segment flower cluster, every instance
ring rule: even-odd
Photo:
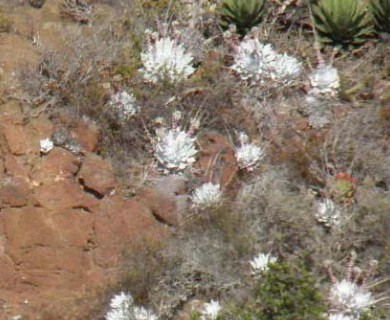
[[[135,114],[137,112],[138,108],[135,103],[135,98],[133,94],[130,94],[125,91],[121,91],[111,96],[111,101],[110,99],[109,105],[114,108],[118,115],[120,119],[125,120],[129,118]]]
[[[356,253],[352,252],[348,261],[346,277],[339,281],[334,275],[330,267],[328,265],[328,271],[332,284],[330,287],[328,299],[330,303],[331,311],[330,309],[329,320],[359,320],[362,313],[368,310],[373,305],[378,302],[368,288],[366,281],[369,277],[373,275],[377,264],[375,260],[371,261],[368,268],[364,271],[359,268],[355,267]]]
[[[240,169],[246,169],[249,171],[253,170],[260,161],[265,157],[265,153],[264,149],[256,145],[249,142],[249,138],[245,133],[241,132],[239,138],[240,146],[235,148],[235,155],[238,165]]]
[[[217,206],[221,203],[222,199],[222,192],[219,184],[214,184],[209,182],[203,184],[199,187],[195,189],[192,198],[193,207],[200,209],[204,209]]]
[[[358,318],[361,313],[369,308],[374,302],[372,294],[363,286],[359,286],[355,283],[344,279],[344,280],[335,282],[331,287],[329,298],[333,307],[336,309],[341,311],[345,314],[349,314],[353,316]]]
[[[149,32],[147,34],[148,38],[146,50],[141,53],[141,59],[144,67],[139,70],[143,75],[145,80],[155,83],[164,80],[173,83],[183,80],[189,77],[195,70],[192,65],[193,57],[191,54],[187,53],[184,47],[176,38],[164,37],[159,38],[157,34]]]
[[[279,83],[289,84],[301,74],[301,63],[296,58],[288,56],[287,54],[280,54],[275,51],[270,44],[261,44],[257,38],[247,38],[234,47],[235,52],[234,57],[235,62],[231,68],[238,73],[242,79],[256,82],[275,81]]]
[[[143,307],[134,306],[133,303],[134,302],[132,296],[123,292],[116,295],[111,299],[110,306],[110,310],[106,313],[105,318],[107,320],[158,320],[157,316],[152,312],[148,310]]]
[[[318,67],[312,71],[312,72],[309,76],[310,86],[311,84],[311,90],[308,92],[309,96],[329,96],[331,97],[336,96],[340,87],[340,80],[339,75],[337,69],[328,64],[320,63]]]
[[[40,152],[44,154],[46,154],[50,152],[53,149],[54,145],[53,141],[51,139],[48,138],[40,140]]]
[[[261,273],[268,271],[270,262],[271,263],[275,263],[278,259],[270,254],[268,254],[260,253],[259,255],[249,262],[252,268],[252,275],[257,276],[261,275]]]
[[[221,310],[221,307],[218,301],[211,300],[211,302],[207,303],[204,304],[203,308],[200,312],[200,320],[216,320]]]
[[[196,136],[194,136],[194,132],[197,128],[199,124],[196,120],[192,121],[190,128],[187,131],[177,124],[181,117],[181,112],[175,112],[173,118],[173,124],[171,128],[164,127],[156,130],[157,136],[155,147],[155,156],[158,161],[163,167],[165,171],[182,171],[194,163],[196,159],[195,157],[198,151],[196,147]]]
[[[336,226],[340,223],[340,219],[341,213],[340,211],[332,200],[328,198],[325,199],[317,203],[317,209],[315,213],[315,216],[318,222],[323,223],[325,226],[330,228]]]

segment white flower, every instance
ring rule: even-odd
[[[310,83],[312,88],[309,92],[309,94],[314,96],[325,95],[335,96],[340,86],[340,80],[338,70],[330,65],[326,64],[320,64],[317,68],[313,70],[309,77]]]
[[[331,320],[356,320],[356,319],[344,314],[340,313],[335,313],[337,314],[331,314],[328,319]]]
[[[341,280],[343,281],[338,281],[332,285],[330,292],[329,299],[331,303],[336,309],[346,313],[359,316],[361,312],[365,310],[373,304],[374,304],[374,300],[371,293],[367,289],[352,282],[347,280]]]
[[[318,221],[328,227],[337,226],[340,222],[340,215],[341,215],[340,211],[336,206],[334,202],[330,199],[327,198],[317,203],[317,210],[315,213],[315,215]]]
[[[182,44],[179,44],[177,40],[167,37],[158,39],[154,42],[149,41],[146,50],[141,53],[141,59],[143,63],[143,68],[139,70],[142,72],[145,79],[154,83],[163,80],[167,80],[172,83],[188,78],[195,70],[192,65],[193,58],[191,54],[186,53]]]
[[[201,313],[201,315],[200,319],[203,320],[215,320],[217,317],[221,309],[221,307],[218,301],[211,300],[211,302],[207,303],[204,304],[203,308],[200,313]]]
[[[126,119],[132,116],[137,112],[138,108],[135,103],[135,98],[133,94],[129,94],[125,91],[122,91],[115,94],[111,97],[111,102],[110,100],[109,105],[115,107],[121,118]]]
[[[105,319],[108,320],[127,320],[131,319],[132,314],[132,310],[133,300],[132,296],[123,292],[119,293],[121,294],[117,294],[111,299],[110,306],[111,310],[106,314]]]
[[[234,70],[240,75],[241,79],[246,80],[258,81],[263,82],[267,80],[275,80],[287,84],[296,78],[301,73],[301,63],[296,59],[285,54],[282,55],[275,52],[270,44],[265,45],[259,42],[258,39],[245,38],[236,49],[236,53],[234,57],[235,62],[232,68]]]
[[[265,152],[264,149],[254,144],[249,143],[249,138],[245,133],[241,132],[239,135],[240,146],[235,148],[235,155],[238,165],[240,169],[246,169],[250,171],[254,169],[258,162],[262,160],[265,156]]]
[[[208,182],[195,189],[194,193],[192,197],[193,206],[196,208],[204,209],[209,207],[213,207],[216,206],[221,203],[222,197],[222,193],[219,184],[214,184],[210,182]]]
[[[252,267],[252,274],[254,275],[258,275],[263,272],[267,271],[269,268],[269,264],[271,263],[275,263],[278,259],[270,254],[268,254],[260,253],[259,255],[249,262]]]
[[[171,170],[183,170],[195,162],[195,157],[198,151],[195,145],[196,138],[191,136],[188,132],[182,131],[180,127],[176,127],[167,131],[168,130],[162,130],[158,132],[157,143],[155,147],[155,155],[157,159],[166,169]]]
[[[133,311],[134,313],[134,320],[157,320],[158,318],[152,311],[148,310],[143,307],[134,307]],[[131,319],[129,318],[129,320],[133,320]]]
[[[158,320],[157,316],[152,312],[148,310],[143,307],[134,306],[133,303],[134,302],[132,296],[123,292],[116,295],[111,299],[110,306],[111,310],[105,315],[105,320]]]
[[[41,140],[40,141],[40,152],[46,154],[48,153],[53,149],[54,145],[53,141],[48,138],[45,139]]]

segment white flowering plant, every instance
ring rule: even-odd
[[[144,79],[153,83],[156,83],[160,81],[167,81],[170,83],[175,83],[184,80],[194,73],[195,69],[192,64],[193,62],[193,56],[189,53],[186,50],[176,37],[172,38],[168,36],[160,37],[157,33],[153,33],[148,30],[146,32],[147,40],[145,49],[141,54],[141,60],[144,66],[139,70],[143,75]]]
[[[258,276],[265,272],[269,270],[269,264],[277,262],[277,257],[273,256],[269,254],[260,253],[250,261],[249,262],[252,268],[252,275],[257,276]]]
[[[302,64],[297,59],[286,54],[280,54],[275,51],[270,44],[263,44],[258,39],[257,33],[253,30],[252,37],[247,36],[240,42],[236,41],[230,44],[233,50],[234,63],[231,68],[239,75],[242,80],[253,82],[261,82],[259,83],[272,82],[288,85],[292,83],[300,76],[302,69]],[[225,39],[229,40],[229,35]]]
[[[40,140],[40,152],[43,154],[47,154],[53,149],[54,145],[53,141],[51,139],[47,138],[45,139]]]
[[[337,206],[332,199],[326,198],[316,203],[316,207],[315,216],[318,222],[324,224],[325,227],[331,228],[336,226],[340,224],[341,212],[339,208]]]
[[[335,97],[338,93],[340,86],[340,79],[339,75],[338,70],[331,65],[330,64],[320,63],[317,68],[313,70],[309,76],[309,79],[311,88],[307,95],[311,96],[324,96]]]
[[[110,304],[110,309],[105,316],[105,320],[157,320],[158,318],[152,311],[148,310],[143,307],[135,306],[132,296],[129,294],[124,292],[120,292],[122,293],[117,294],[111,299]]]
[[[200,311],[200,320],[217,320],[218,316],[219,315],[222,308],[219,302],[214,300],[212,300],[208,303],[205,303]]]
[[[179,123],[182,116],[180,112],[175,112],[173,116],[173,122],[171,127],[163,127],[156,130],[156,135],[154,153],[156,158],[166,173],[173,172],[180,172],[184,170],[195,162],[198,151],[196,144],[196,137],[195,132],[199,125],[198,119],[192,119],[190,122],[190,126],[188,130],[184,129]]]
[[[245,133],[241,132],[239,135],[239,141],[240,145],[234,148],[235,150],[235,157],[237,161],[239,169],[245,169],[249,171],[253,171],[260,161],[263,160],[266,154],[264,149],[252,143],[249,143],[249,138]]]
[[[195,189],[192,196],[192,204],[194,208],[199,209],[204,209],[214,207],[216,207],[221,204],[222,198],[222,193],[221,188],[219,184],[214,184],[209,182],[203,184]]]
[[[328,298],[330,305],[329,319],[346,320],[359,320],[362,314],[368,311],[370,307],[379,302],[381,299],[376,299],[369,289],[370,288],[366,283],[368,278],[374,275],[377,263],[374,259],[371,261],[368,268],[365,271],[355,266],[356,253],[352,252],[347,265],[347,270],[345,278],[339,281],[334,275],[329,265],[327,267],[331,283]]]
[[[121,120],[126,120],[130,118],[131,116],[135,115],[138,110],[138,108],[136,104],[136,100],[133,94],[130,94],[126,91],[120,91],[112,95],[110,100],[108,104],[109,104],[109,106],[113,108],[116,113]]]

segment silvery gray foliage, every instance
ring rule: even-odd
[[[204,209],[217,206],[221,203],[222,199],[222,192],[219,184],[214,184],[210,182],[203,184],[197,188],[195,190],[192,196],[192,203],[194,208],[199,209]]]
[[[148,29],[146,33],[147,37],[146,48],[141,54],[141,59],[144,67],[139,70],[143,75],[144,79],[153,83],[156,83],[160,81],[166,81],[173,83],[181,81],[189,77],[195,70],[192,65],[193,61],[193,56],[189,53],[187,53],[182,43],[180,43],[178,39],[166,36],[161,38],[157,33],[152,33]]]
[[[238,165],[240,169],[245,169],[251,171],[256,167],[261,160],[263,160],[266,154],[264,149],[252,143],[249,143],[249,138],[245,133],[241,132],[239,138],[240,146],[235,147],[235,155]]]
[[[114,109],[118,116],[120,120],[126,120],[128,119],[135,114],[138,110],[138,108],[136,104],[136,100],[133,94],[129,94],[129,93],[125,91],[121,91],[111,96],[111,100],[109,102],[109,106],[110,106]]]
[[[230,44],[234,52],[234,63],[231,68],[238,73],[242,80],[264,83],[270,81],[288,85],[298,78],[301,73],[302,69],[301,63],[297,59],[286,54],[280,54],[275,51],[270,44],[264,44],[259,41],[257,37],[256,31],[252,31],[253,37],[245,37],[241,42]],[[229,33],[228,35],[226,39],[229,39]]]
[[[316,207],[315,216],[318,222],[319,222],[330,228],[336,226],[340,224],[341,212],[339,208],[337,206],[331,199],[327,198],[316,203]]]
[[[152,311],[148,310],[143,307],[135,306],[133,299],[131,295],[127,293],[122,292],[117,294],[111,299],[110,304],[110,310],[106,313],[105,318],[107,320],[157,320],[158,318]]]
[[[178,124],[181,118],[181,112],[175,112],[173,116],[173,123],[171,128],[163,127],[156,130],[156,134],[157,136],[155,146],[155,157],[167,173],[172,171],[177,172],[182,171],[191,165],[195,162],[198,151],[196,147],[196,138],[195,131],[199,125],[198,119],[192,119],[190,128],[187,131]]]
[[[320,63],[317,68],[313,70],[309,77],[311,88],[308,94],[312,96],[326,96],[335,97],[338,93],[340,86],[340,78],[337,69],[330,65],[324,63]]]

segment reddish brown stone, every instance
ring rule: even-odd
[[[228,138],[220,134],[214,133],[209,133],[204,137],[200,143],[201,152],[197,164],[197,166],[202,174],[202,179],[205,181],[210,181],[219,183],[226,188],[230,184],[235,181],[235,176],[238,170],[237,164],[232,146]]]
[[[94,227],[95,233],[95,242],[96,248],[94,251],[95,259],[95,263],[102,268],[117,268],[120,264],[122,254],[124,249],[133,250],[139,245],[144,246],[146,242],[150,243],[154,241],[158,241],[169,233],[168,229],[162,228],[153,218],[149,211],[142,205],[134,200],[127,200],[117,196],[104,198],[101,202],[101,207],[100,212],[95,215],[95,223]]]
[[[30,119],[30,122],[33,128],[34,128],[38,135],[40,139],[44,139],[49,138],[52,136],[54,130],[54,126],[50,120],[44,115],[43,114],[39,116],[40,117]]]
[[[34,196],[39,205],[47,209],[56,211],[74,208],[83,208],[84,210],[92,212],[98,207],[98,200],[92,196],[84,192],[81,186],[75,182],[69,179],[65,179],[46,183],[34,189]]]
[[[30,190],[29,186],[25,180],[21,178],[9,177],[4,177],[0,183],[0,206],[2,207],[6,206],[17,207],[22,207],[27,205],[29,201],[29,194]]]
[[[95,124],[89,122],[81,121],[76,128],[72,130],[72,134],[73,136],[76,140],[81,145],[84,150],[91,152],[97,151],[100,136],[100,132],[98,128]]]
[[[36,132],[26,125],[17,125],[6,122],[2,126],[3,132],[6,142],[11,154],[16,155],[20,155],[32,153],[39,154],[39,144],[40,140]]]
[[[10,154],[6,154],[4,163],[6,172],[9,175],[15,177],[19,177],[25,179],[27,182],[29,179],[29,166],[25,164],[25,162],[21,157],[17,157]]]
[[[175,198],[175,194],[170,194],[166,192],[160,191],[153,188],[148,188],[140,191],[139,200],[147,207],[152,211],[152,213],[164,222],[172,226],[177,226],[179,220]]]
[[[39,184],[55,180],[59,180],[73,177],[77,172],[80,165],[80,161],[70,152],[62,148],[54,148],[50,153],[40,158],[32,170],[30,175],[35,184]]]
[[[114,190],[116,183],[115,177],[112,171],[112,169],[108,162],[96,155],[91,153],[86,156],[84,160],[78,176],[81,181],[85,187],[96,192],[101,196],[105,195]]]

